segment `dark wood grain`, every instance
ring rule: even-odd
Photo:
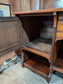
[[[57,27],[57,14],[58,13],[54,12],[54,22],[53,27],[54,29],[53,34],[52,41],[51,54],[51,63],[53,64],[55,61],[57,56],[56,51],[55,38],[56,40],[56,33],[57,29],[56,31]]]
[[[20,26],[21,28],[20,24],[22,23],[20,23],[18,18],[14,17],[16,18],[12,18],[8,17],[10,18],[0,18],[0,55],[2,55],[6,52],[11,51],[9,50],[13,50],[13,47],[15,50],[17,46],[18,48],[19,44],[21,47],[21,37],[20,30],[21,32]]]

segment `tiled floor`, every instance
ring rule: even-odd
[[[48,84],[44,78],[32,72],[28,69],[26,68],[22,68],[21,63],[19,63],[17,64],[12,66],[3,72],[4,73],[0,75],[0,84]],[[63,84],[63,79],[60,77],[56,75],[52,75],[52,78],[49,84]],[[58,74],[63,77],[63,74],[57,73],[55,74]]]

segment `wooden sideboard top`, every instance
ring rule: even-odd
[[[21,14],[19,15],[23,14],[21,15],[30,14],[36,14],[43,13],[47,13],[51,12],[49,13],[58,12],[63,12],[63,8],[50,8],[52,9],[48,9],[36,10],[30,11],[26,11],[14,12],[12,14],[18,15]]]

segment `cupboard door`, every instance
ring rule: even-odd
[[[21,36],[20,32],[21,32],[20,28],[20,24],[19,21],[12,21],[8,22],[0,22],[0,52],[2,52],[2,51],[10,49],[15,47],[21,45]]]

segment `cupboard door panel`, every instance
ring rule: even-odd
[[[0,52],[9,48],[11,48],[20,44],[21,44],[21,40],[20,31],[19,22],[17,21],[13,22],[4,22],[2,23],[1,21],[0,26]]]

